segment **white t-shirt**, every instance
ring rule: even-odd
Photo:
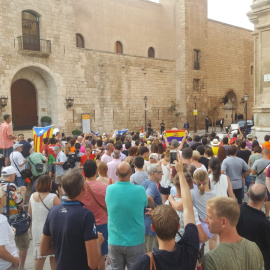
[[[228,187],[228,183],[227,176],[223,174],[220,175],[220,178],[218,182],[216,184],[213,180],[213,175],[211,174],[209,175],[210,183],[210,188],[215,191],[217,196],[228,196],[227,193]]]
[[[15,241],[14,239],[15,235],[13,230],[9,224],[6,217],[4,215],[0,214],[0,246],[5,246],[6,250],[14,257],[18,257],[18,253],[16,247]],[[12,264],[9,262],[5,261],[0,258],[0,269],[5,269],[9,268]]]
[[[14,150],[16,151],[13,151],[10,155],[11,166],[13,166],[14,167],[16,171],[16,175],[17,177],[21,177],[20,171],[24,170],[25,168],[25,163],[22,167],[18,166],[24,163],[24,158],[22,154],[21,153],[21,152]],[[18,170],[19,168],[19,172]]]

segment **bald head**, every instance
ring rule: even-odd
[[[255,203],[262,203],[264,202],[267,195],[266,188],[263,184],[252,184],[249,189],[248,194],[247,194],[250,200]]]
[[[131,167],[130,164],[124,161],[120,163],[117,167],[117,172],[116,172],[118,176],[118,181],[126,182],[130,181],[130,177],[132,173]]]
[[[106,146],[106,148],[107,154],[111,155],[111,153],[112,153],[114,149],[114,145],[112,143],[108,143]]]

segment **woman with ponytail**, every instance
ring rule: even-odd
[[[217,196],[228,196],[232,198],[234,198],[235,197],[233,192],[231,183],[229,177],[223,174],[221,174],[221,163],[219,159],[217,158],[211,158],[209,162],[209,169],[211,172],[210,176],[209,174],[210,184],[210,188],[215,191]]]
[[[216,196],[216,192],[215,191],[210,189],[209,186],[209,181],[208,174],[206,171],[202,170],[198,170],[194,172],[193,180],[194,178],[194,183],[197,185],[198,189],[192,189],[191,192],[193,203],[198,212],[202,227],[205,232],[210,240],[209,243],[209,249],[212,250],[216,245],[216,239],[217,239],[216,235],[210,233],[208,226],[204,221],[206,218],[206,201]]]

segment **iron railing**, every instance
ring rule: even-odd
[[[18,39],[19,50],[40,51],[39,52],[47,53],[51,53],[51,41],[47,40],[40,39],[26,36],[19,36]]]

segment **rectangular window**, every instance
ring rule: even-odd
[[[253,75],[253,65],[251,65],[250,70],[250,75]]]
[[[194,49],[194,70],[200,70],[200,64],[199,60],[200,56],[200,50]]]
[[[200,91],[200,79],[193,79],[193,91],[198,92]]]

